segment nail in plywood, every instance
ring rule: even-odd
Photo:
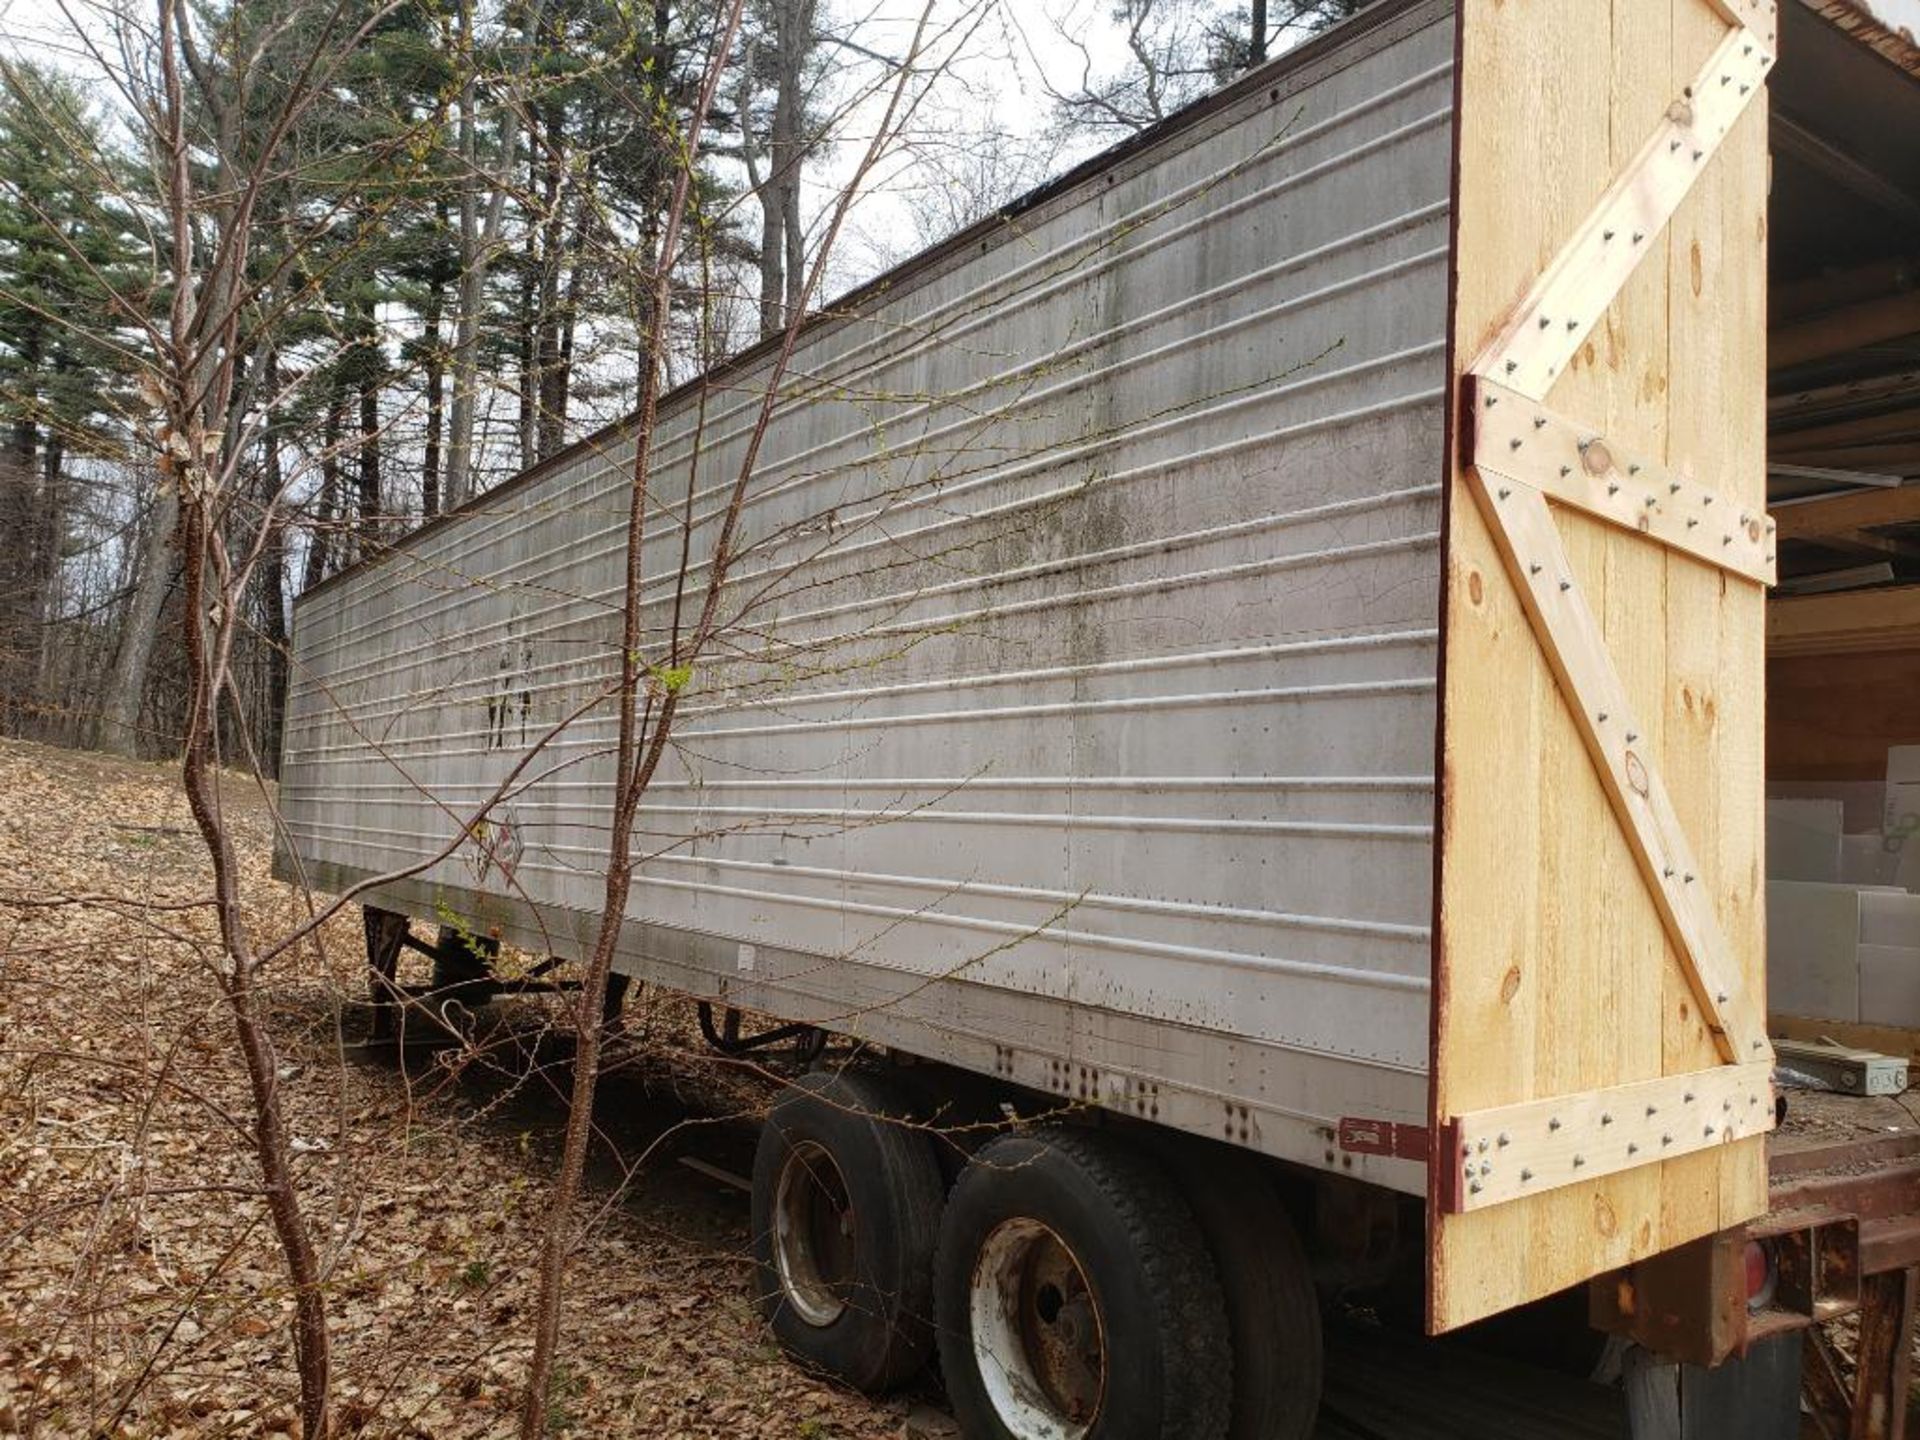
[[[1760,901],[1763,578],[1625,524],[1590,493],[1510,485],[1538,554],[1523,560],[1512,522],[1494,512],[1501,474],[1475,471],[1455,446],[1448,493],[1432,1119],[1438,1134],[1467,1116],[1702,1072],[1756,1039],[1764,992]],[[1771,51],[1771,8],[1690,0],[1462,0],[1452,349],[1456,424],[1464,379],[1486,362],[1488,378],[1552,407],[1537,417],[1587,430],[1715,510],[1764,514],[1766,107],[1753,104]],[[1448,1209],[1448,1167],[1435,1166],[1430,1224],[1429,1325],[1447,1329],[1747,1219],[1765,1207],[1764,1141],[1740,1135],[1671,1160],[1614,1170],[1480,1208]],[[1569,702],[1567,653],[1626,697],[1650,794],[1640,795],[1624,755],[1593,743],[1604,721]],[[1689,952],[1727,976],[1723,1046],[1705,1022]],[[1669,856],[1667,833],[1692,839],[1694,886],[1643,858]],[[1650,811],[1654,775],[1666,795],[1647,831],[1616,818],[1623,794]],[[1530,566],[1566,566],[1544,591]],[[1725,943],[1693,948],[1707,918]],[[1672,129],[1685,123],[1710,142],[1693,147]]]
[[[1444,1200],[1455,1213],[1479,1210],[1764,1133],[1774,1127],[1771,1061],[1723,1066],[1580,1094],[1519,1103],[1456,1117],[1445,1138],[1443,1156],[1452,1181]]]

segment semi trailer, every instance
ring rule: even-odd
[[[1825,1413],[1903,1425],[1914,1154],[1776,1144],[1763,852],[1770,587],[1819,532],[1769,513],[1769,431],[1912,406],[1918,388],[1847,315],[1898,293],[1920,63],[1885,13],[1839,0],[1384,0],[808,318],[790,357],[762,344],[665,396],[650,434],[641,599],[649,694],[674,693],[679,719],[641,805],[617,972],[696,999],[710,1040],[730,1052],[792,1041],[811,1062],[767,1114],[752,1179],[760,1299],[780,1342],[804,1364],[879,1390],[938,1360],[963,1429],[977,1436],[1306,1436],[1318,1397],[1321,1297],[1333,1287],[1412,1295],[1435,1333],[1567,1296],[1654,1361],[1641,1434],[1796,1434],[1803,1336],[1857,1308],[1876,1343],[1820,1380]],[[593,948],[605,873],[636,417],[591,437],[312,587],[297,603],[282,759],[280,875],[363,903],[377,1000],[393,1001],[401,945],[435,954],[435,993],[497,994],[496,946],[576,962]],[[1919,629],[1885,586],[1842,597],[1868,608],[1831,650],[1872,674]],[[710,644],[676,652],[753,445]],[[1792,361],[1769,381],[1769,280],[1831,295],[1794,319]],[[1811,109],[1769,143],[1769,79]],[[1816,685],[1792,724],[1822,725]]]

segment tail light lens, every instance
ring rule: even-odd
[[[1763,1309],[1771,1303],[1778,1283],[1778,1267],[1770,1246],[1758,1241],[1748,1241],[1744,1251],[1745,1278],[1748,1310],[1755,1311]]]

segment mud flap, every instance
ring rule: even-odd
[[[1713,1369],[1661,1361],[1640,1347],[1631,1348],[1623,1361],[1630,1440],[1725,1440],[1736,1435],[1744,1440],[1796,1440],[1800,1433],[1801,1334],[1789,1331],[1755,1343],[1744,1357],[1733,1357]]]

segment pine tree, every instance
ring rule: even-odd
[[[57,613],[61,561],[68,542],[72,505],[70,463],[79,458],[124,454],[123,416],[136,362],[137,335],[112,300],[136,293],[131,212],[112,197],[127,183],[126,167],[107,150],[101,125],[75,83],[56,72],[12,62],[0,68],[0,421],[6,435],[0,454],[0,727],[14,733],[37,725],[47,629]]]

